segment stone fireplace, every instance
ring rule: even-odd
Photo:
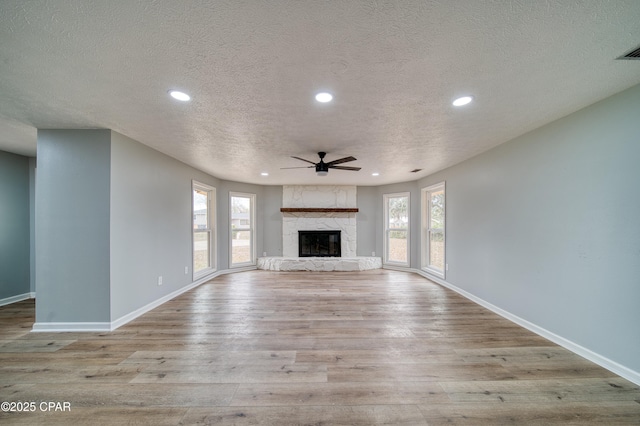
[[[356,213],[358,212],[355,186],[283,186],[283,205],[281,209],[283,225],[283,257],[260,257],[256,265],[260,269],[276,271],[359,271],[382,268],[381,257],[357,257],[356,252]],[[333,237],[333,241],[329,240],[323,242],[312,237],[308,242],[315,246],[313,254],[308,248],[304,248],[305,241],[301,241],[300,233],[315,236],[330,233]]]
[[[300,257],[299,246],[299,231],[340,231],[340,251],[342,257],[356,257],[356,213],[340,211],[301,211],[297,212],[283,212],[283,257]],[[344,210],[357,208],[357,197],[356,186],[340,186],[327,185],[323,186],[283,186],[283,207],[288,208],[306,210],[320,210],[327,209]]]

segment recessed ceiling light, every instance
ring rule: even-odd
[[[473,97],[471,96],[464,96],[454,100],[452,104],[455,106],[463,106],[468,104],[473,101]]]
[[[327,92],[321,92],[317,94],[316,94],[315,98],[318,102],[325,103],[329,102],[333,99],[333,95]]]
[[[269,176],[269,173],[265,172],[263,172],[262,171],[261,176]]]
[[[170,90],[168,93],[175,99],[182,101],[188,101],[192,98],[189,95],[183,92],[175,90]]]
[[[379,176],[379,173],[378,172],[374,172],[373,174],[372,172],[372,176]]]

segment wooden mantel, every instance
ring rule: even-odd
[[[357,208],[284,208],[284,207],[279,210],[284,213],[298,213],[302,212],[321,213],[356,213],[360,210]]]

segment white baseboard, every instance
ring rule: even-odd
[[[249,266],[237,267],[221,271],[218,275],[229,274],[238,272],[242,272],[254,270],[258,270],[257,265],[251,265]]]
[[[119,318],[111,322],[66,322],[36,323],[33,325],[32,332],[107,332],[112,331],[124,325],[142,315],[176,297],[208,281],[221,275],[252,270],[256,270],[256,266],[249,267],[216,271],[206,276],[202,277],[190,284],[164,296]]]
[[[392,265],[383,263],[382,268],[382,269],[386,269],[399,271],[404,272],[416,272],[416,270],[412,268],[408,267]]]
[[[24,300],[35,298],[35,292],[28,292],[30,293],[26,293],[2,299],[0,299],[0,306],[3,306],[18,302]]]
[[[413,269],[412,271],[451,290],[476,303],[509,320],[535,333],[596,364],[640,386],[640,372],[635,371],[576,343],[517,316],[494,305],[462,289],[428,273],[421,270]]]
[[[218,271],[197,280],[190,284],[164,296],[121,317],[110,323],[110,332],[120,327],[172,299],[186,292],[219,275]]]
[[[35,322],[31,331],[34,332],[106,332],[111,331],[111,323],[107,322],[55,322],[39,323]]]

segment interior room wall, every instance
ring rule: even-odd
[[[111,320],[114,321],[165,296],[181,289],[192,283],[192,179],[217,188],[221,185],[219,180],[116,132],[111,132],[111,242]],[[158,278],[162,276],[162,285],[158,285]]]
[[[30,246],[29,251],[30,273],[29,286],[31,295],[35,295],[36,287],[35,255],[35,202],[36,168],[37,162],[35,157],[29,157],[29,220],[30,226],[29,244]]]
[[[229,269],[229,191],[255,193],[258,206],[265,202],[263,186],[223,181],[199,171],[125,136],[109,130],[39,130],[38,135],[38,160],[35,222],[36,230],[36,287],[40,297],[36,307],[36,330],[51,329],[56,324],[82,324],[104,328],[192,284],[192,218],[191,205],[192,179],[216,187],[216,264],[218,272]],[[259,253],[263,248],[264,214],[257,216],[256,248]],[[28,167],[25,167],[25,198],[28,207]],[[25,216],[27,257],[29,216],[27,207]]]
[[[377,251],[376,246],[376,242],[378,231],[376,228],[376,218],[381,212],[378,211],[378,195],[376,187],[359,186],[357,189],[357,206],[359,210],[356,214],[357,228],[357,256],[371,256],[375,252],[376,256],[381,257],[382,253]]]
[[[110,232],[109,214],[110,208],[110,130],[38,130],[37,156],[35,225],[36,259],[36,323],[97,322],[108,322],[110,318],[110,270],[109,266]]]
[[[263,250],[257,254],[261,257],[265,251],[267,256],[283,256],[282,226],[282,214],[279,209],[283,206],[283,186],[264,186],[264,196],[262,197],[261,212],[264,224],[262,232]]]
[[[16,298],[26,298],[31,291],[30,284],[31,275],[30,266],[31,233],[30,228],[30,171],[29,165],[31,160],[27,157],[0,151],[0,305],[6,299],[12,300]]]
[[[640,166],[640,143],[637,120],[640,109],[640,86],[636,86],[527,134],[449,169],[419,181],[420,188],[446,180],[446,257],[449,268],[446,277],[447,282],[516,316],[632,370],[640,373],[640,278]]]

